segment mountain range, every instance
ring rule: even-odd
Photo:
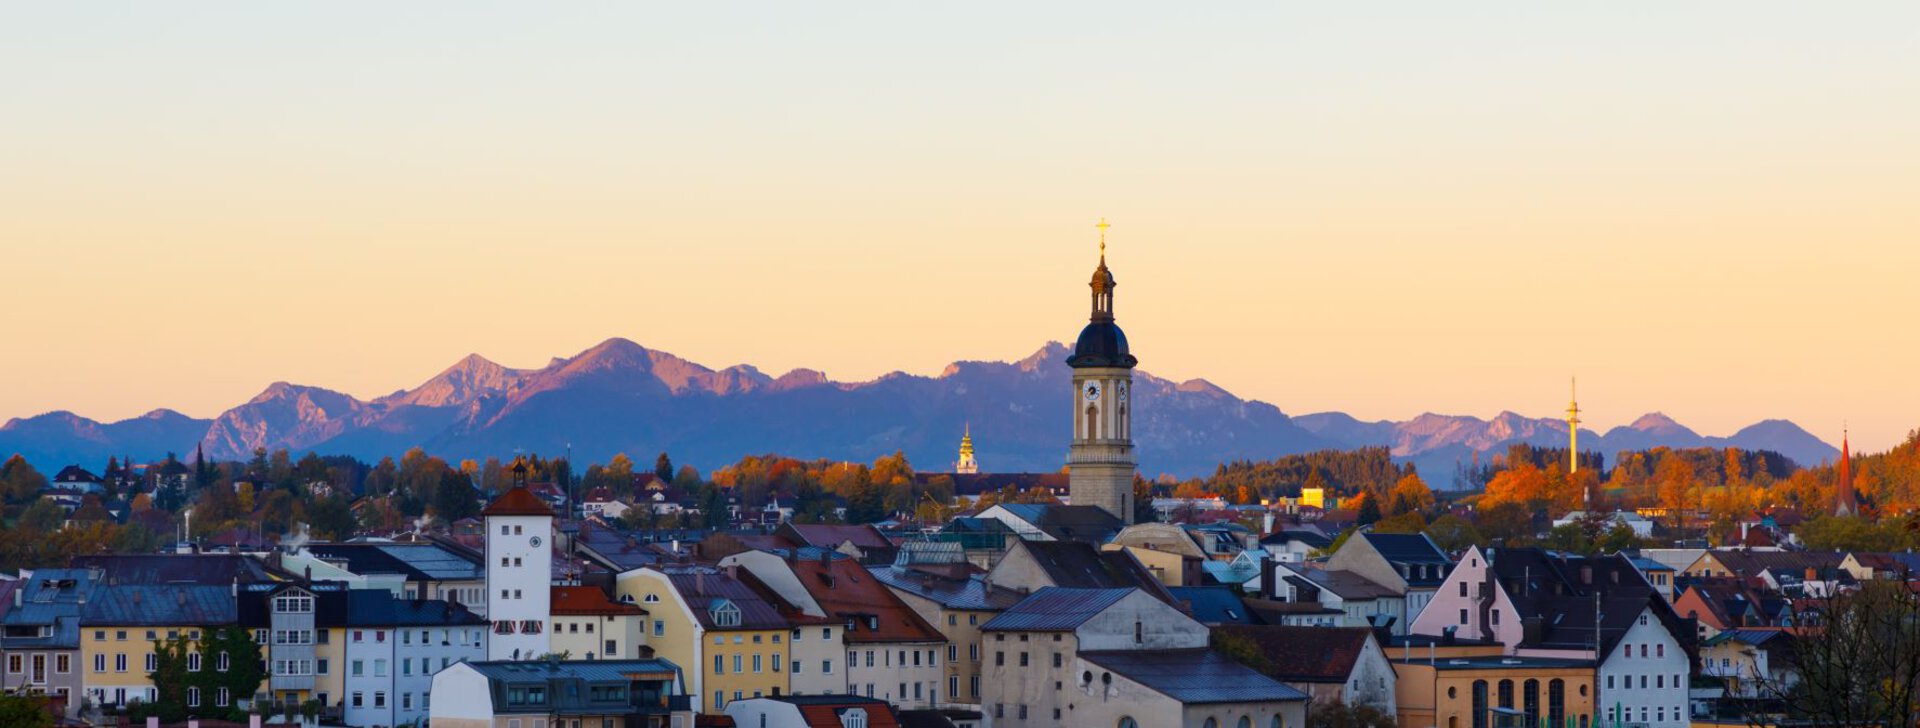
[[[747,365],[715,370],[617,337],[538,369],[515,369],[472,354],[416,387],[369,400],[318,387],[279,382],[209,421],[162,409],[121,422],[101,423],[62,410],[0,425],[0,453],[20,453],[48,472],[71,462],[98,469],[113,454],[151,461],[174,451],[185,457],[199,444],[214,459],[243,459],[257,447],[377,459],[418,446],[448,459],[507,457],[518,451],[557,454],[570,448],[582,462],[601,462],[621,451],[645,465],[660,451],[705,470],[757,452],[864,461],[901,449],[923,471],[949,468],[962,430],[970,427],[984,471],[1053,471],[1063,464],[1071,423],[1059,410],[1071,385],[1066,346],[1053,342],[1016,362],[960,361],[931,377],[895,372],[867,382],[835,382],[816,370],[796,369],[775,378]],[[1142,470],[1148,474],[1205,475],[1222,461],[1265,458],[1320,449],[1386,445],[1398,459],[1414,461],[1437,487],[1448,483],[1454,464],[1518,441],[1552,446],[1566,442],[1565,423],[1504,412],[1492,419],[1426,414],[1404,421],[1364,421],[1336,412],[1290,417],[1271,404],[1240,398],[1201,378],[1177,383],[1137,370],[1135,438]],[[1658,413],[1603,433],[1581,432],[1582,448],[1606,453],[1664,445],[1674,447],[1724,446],[1776,450],[1805,465],[1835,458],[1839,451],[1785,420],[1764,420],[1725,438],[1703,436]]]

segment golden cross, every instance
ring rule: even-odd
[[[1101,257],[1104,257],[1106,229],[1111,226],[1102,217],[1096,227],[1100,232],[1100,236],[1099,240]]]

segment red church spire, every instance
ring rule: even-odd
[[[1835,511],[1836,515],[1855,515],[1857,510],[1857,500],[1853,485],[1850,463],[1850,448],[1847,431],[1843,427],[1843,440],[1841,460],[1839,464]]]

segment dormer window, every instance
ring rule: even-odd
[[[710,610],[710,615],[716,626],[725,627],[738,627],[741,623],[742,616],[739,608],[726,599],[720,599],[715,601]]]

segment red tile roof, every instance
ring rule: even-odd
[[[884,708],[876,709],[872,704],[858,703],[846,706],[810,705],[798,706],[807,726],[811,728],[840,728],[843,724],[839,714],[849,707],[865,708],[868,728],[897,728],[899,724],[895,721],[892,711]]]
[[[551,516],[555,514],[549,505],[524,486],[516,486],[502,495],[490,504],[481,512],[481,516]]]
[[[616,602],[611,599],[598,587],[590,586],[552,586],[550,612],[555,615],[632,615],[647,614],[645,610],[634,604]]]
[[[944,641],[944,636],[909,607],[883,583],[851,558],[832,558],[831,562],[809,559],[792,562],[792,568],[804,587],[829,617],[852,619],[855,627],[845,633],[848,642],[911,642]],[[865,616],[878,616],[877,628],[871,627]]]

